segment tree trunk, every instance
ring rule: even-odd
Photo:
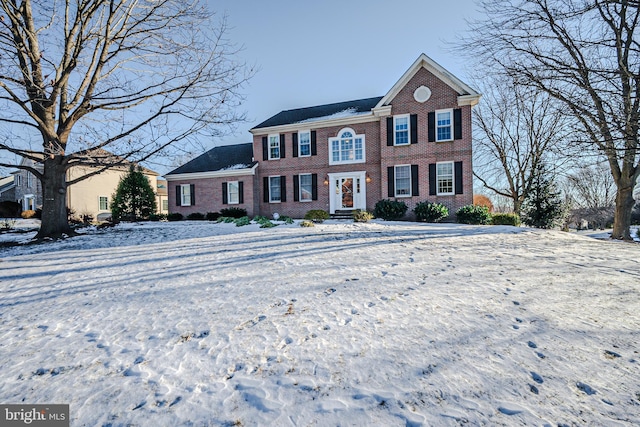
[[[51,158],[46,158],[44,164],[44,171],[42,180],[43,200],[41,226],[36,238],[59,238],[65,235],[70,236],[75,234],[69,225],[67,214],[67,203],[66,196],[67,192],[66,173],[67,169],[64,160],[64,156],[56,155]]]
[[[633,198],[633,183],[629,182],[618,182],[618,190],[616,194],[613,230],[611,237],[612,239],[627,240],[632,240],[630,233],[630,230],[632,211],[635,202]]]

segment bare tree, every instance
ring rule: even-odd
[[[607,164],[603,163],[599,163],[591,166],[587,165],[579,168],[567,176],[567,183],[565,191],[569,198],[572,206],[572,214],[576,221],[585,220],[594,226],[594,228],[604,228],[609,221],[613,218],[616,190],[614,181]]]
[[[585,150],[591,151],[596,147],[607,159],[610,171],[617,186],[614,225],[612,239],[630,239],[629,228],[633,203],[632,193],[634,184],[639,174],[640,67],[640,49],[637,31],[640,18],[640,4],[636,0],[480,0],[479,4],[485,10],[487,18],[472,25],[473,39],[469,47],[483,57],[492,66],[500,67],[523,83],[549,94],[563,104],[566,114],[571,116],[579,123]]]
[[[482,105],[477,106],[474,112],[474,176],[487,188],[497,194],[511,200],[513,212],[520,214],[522,204],[531,190],[535,176],[534,171],[543,163],[555,163],[556,152],[561,151],[559,147],[566,147],[567,127],[566,116],[556,108],[553,101],[546,93],[530,89],[521,85],[508,76],[497,75],[489,79],[479,80],[479,85],[482,89],[484,99]]]
[[[42,223],[38,237],[71,234],[66,212],[66,187],[90,176],[86,175],[67,182],[67,169],[79,165],[94,166],[92,175],[128,161],[143,161],[167,149],[173,144],[201,134],[212,134],[242,118],[234,111],[241,98],[237,92],[252,72],[234,60],[236,50],[225,37],[225,21],[214,22],[213,16],[199,0],[0,0],[0,122],[4,125],[0,141],[0,150],[32,161],[41,166],[36,168],[5,161],[0,165],[27,169],[43,183]],[[33,146],[28,145],[31,140],[40,141]],[[105,149],[116,155],[104,155]]]

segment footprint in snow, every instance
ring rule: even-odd
[[[332,294],[332,293],[336,292],[336,289],[334,288],[330,288],[326,290],[325,289],[325,293],[327,296]]]
[[[593,388],[586,384],[581,382],[577,382],[576,385],[577,388],[581,391],[588,395],[591,395],[596,394],[596,390],[593,389]]]
[[[535,385],[529,384],[529,388],[531,392],[537,395],[538,393],[539,395],[539,391],[538,389]]]
[[[535,372],[531,371],[530,373],[532,378],[536,383],[541,384],[544,382],[543,378],[538,374]]]
[[[621,355],[615,352],[607,350],[605,350],[605,357],[608,359],[613,359],[622,357]]]
[[[512,301],[514,305],[519,306],[520,304],[520,302],[516,301]]]
[[[530,348],[534,349],[538,347],[537,346],[533,341],[528,341],[527,344]]]
[[[547,357],[542,353],[540,352],[536,352],[537,357],[539,357],[540,359],[544,359]]]

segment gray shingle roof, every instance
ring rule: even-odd
[[[228,169],[236,169],[249,168],[258,163],[253,161],[253,143],[246,143],[216,147],[197,157],[167,174],[168,175],[192,173],[220,171]]]
[[[382,97],[369,98],[316,106],[282,111],[261,123],[252,129],[256,129],[298,123],[336,115],[347,111],[353,114],[363,113],[368,112],[378,104]]]

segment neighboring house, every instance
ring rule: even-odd
[[[0,202],[5,201],[10,201],[14,202],[17,200],[15,194],[15,188],[14,175],[6,177],[0,178]]]
[[[298,109],[282,111],[251,129],[253,136],[252,156],[257,163],[248,164],[235,175],[229,174],[229,164],[202,162],[198,171],[190,171],[187,164],[166,175],[171,190],[183,196],[169,199],[169,211],[182,213],[216,211],[230,202],[224,195],[229,188],[229,182],[244,182],[243,206],[250,215],[270,215],[277,213],[299,218],[312,209],[323,209],[332,213],[345,210],[372,209],[377,201],[385,198],[405,201],[411,210],[418,202],[428,200],[446,205],[451,212],[473,202],[471,109],[482,96],[423,54],[414,63],[385,96]],[[235,150],[247,150],[247,144],[225,147],[225,152],[231,153]],[[185,191],[194,199],[184,199]]]
[[[157,178],[156,200],[157,208],[158,213],[163,214],[168,214],[169,210],[168,209],[168,198],[167,181],[161,178]]]
[[[205,213],[210,212],[217,212],[224,207],[233,207],[244,208],[250,216],[256,215],[255,205],[255,188],[257,163],[253,157],[253,143],[217,147],[212,149],[171,172],[165,176],[172,195],[169,199],[169,211],[186,215],[195,212]]]
[[[76,216],[89,215],[98,221],[111,217],[110,204],[121,178],[128,173],[131,163],[126,161],[125,165],[113,167],[67,187],[67,206]],[[40,181],[30,172],[21,169],[13,173],[16,187],[16,200],[21,203],[23,210],[42,208],[42,189]],[[67,172],[67,182],[96,170],[95,166],[82,166],[72,166]],[[96,150],[92,156],[107,161],[119,160],[116,156],[104,150]],[[143,173],[149,180],[152,188],[157,188],[158,173],[144,168]],[[21,166],[29,166],[41,171],[43,165],[25,158],[21,162]]]

